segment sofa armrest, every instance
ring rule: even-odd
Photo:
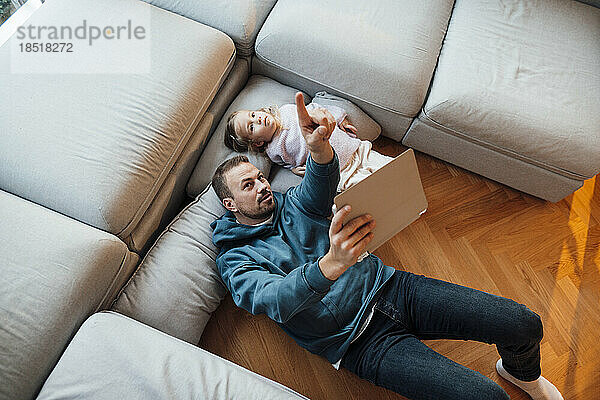
[[[71,398],[100,399],[211,399],[215,400],[238,399],[258,400],[281,399],[307,399],[305,397],[284,386],[259,375],[197,347],[179,340],[122,315],[112,312],[101,312],[92,316],[82,325],[44,385],[38,397],[45,400]]]

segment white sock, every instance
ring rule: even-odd
[[[502,364],[502,359],[499,359],[496,364],[496,369],[499,375],[523,390],[534,400],[564,400],[563,397],[555,386],[541,375],[538,379],[529,382],[520,380],[508,373],[504,368]]]

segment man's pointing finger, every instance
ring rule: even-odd
[[[301,92],[297,92],[295,96],[295,100],[298,118],[301,127],[308,127],[312,124],[312,120],[305,106],[303,96]]]

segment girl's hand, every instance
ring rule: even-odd
[[[304,177],[306,169],[306,167],[304,164],[303,166],[295,167],[290,170],[295,174],[299,176]]]
[[[349,122],[347,118],[343,118],[345,119],[340,123],[340,127],[350,136],[354,138],[357,138],[357,128],[351,124]]]

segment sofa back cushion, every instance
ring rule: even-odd
[[[212,230],[209,224],[224,214],[225,210],[210,185],[197,198],[181,212],[156,241],[113,305],[114,310],[190,343],[197,344],[211,313],[217,308],[227,291],[220,278],[215,262],[218,251],[212,243]]]
[[[245,57],[252,55],[254,51],[254,44],[259,31],[272,8],[277,0],[213,0],[209,1],[189,0],[143,0],[156,6],[173,12],[201,23],[205,24],[225,33],[232,38],[236,46],[238,56]]]
[[[256,55],[253,59],[253,71],[272,77],[283,83],[299,88],[311,94],[324,90],[350,99],[380,123],[386,136],[400,140],[414,117],[418,114],[427,93],[454,4],[454,0],[334,0],[327,1],[313,0],[279,0],[267,18],[256,39]]]

